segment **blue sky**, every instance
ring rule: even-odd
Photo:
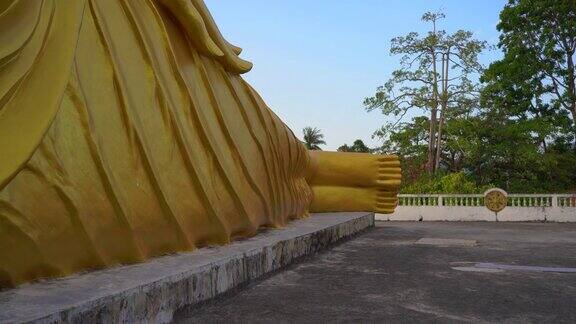
[[[254,69],[243,77],[259,91],[268,104],[300,138],[304,126],[320,127],[327,142],[326,150],[333,150],[345,143],[351,144],[358,137],[374,148],[379,143],[371,138],[372,133],[384,123],[386,117],[378,112],[366,113],[361,105],[364,98],[373,94],[375,89],[386,81],[394,69],[398,68],[399,57],[389,55],[390,40],[394,37],[406,34],[411,31],[425,33],[428,27],[420,18],[425,11],[443,10],[448,17],[440,23],[440,27],[450,32],[462,29],[473,31],[477,38],[496,45],[499,35],[496,29],[499,15],[507,0],[281,0],[205,0],[222,32],[228,40],[244,49],[242,57],[254,62]],[[483,53],[481,61],[485,64],[500,57],[499,50]]]

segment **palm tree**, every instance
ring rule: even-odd
[[[326,145],[326,142],[323,140],[324,136],[321,132],[321,130],[315,127],[314,128],[310,127],[306,127],[303,129],[304,139],[304,143],[307,149],[312,150],[320,150],[322,149],[318,146],[321,145]]]

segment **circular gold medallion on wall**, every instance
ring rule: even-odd
[[[490,210],[497,213],[503,210],[507,206],[508,200],[508,194],[503,190],[498,188],[494,188],[489,190],[484,193],[484,198],[485,206]]]

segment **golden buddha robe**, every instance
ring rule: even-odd
[[[236,238],[254,235],[261,227],[281,227],[290,220],[307,216],[313,198],[313,190],[307,180],[317,176],[314,159],[286,125],[267,107],[259,96],[239,75],[251,69],[251,63],[239,59],[240,50],[223,39],[202,0],[0,0],[0,288],[44,277],[64,276],[78,271],[137,262],[156,256],[217,244],[225,244]],[[376,197],[367,199],[366,208],[348,204],[343,209],[391,211],[397,181],[392,184],[373,183],[366,186]],[[340,210],[340,205],[319,199],[317,211]],[[398,167],[396,158],[388,158],[392,172]],[[318,190],[330,190],[323,184]],[[349,192],[345,190],[339,192],[341,197]]]

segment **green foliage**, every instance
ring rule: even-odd
[[[376,132],[377,136],[382,137],[385,132],[388,139],[384,141],[382,147],[376,150],[377,153],[386,154],[395,154],[399,156],[401,163],[404,182],[411,182],[417,180],[425,172],[424,167],[427,160],[427,155],[429,127],[429,118],[421,116],[413,118],[411,122],[403,122],[393,129],[386,129],[384,127]]]
[[[481,115],[470,121],[474,126],[466,138],[468,142],[463,151],[465,156],[462,167],[470,173],[479,185],[491,183],[510,192],[534,193],[539,192],[565,192],[575,189],[576,179],[576,154],[565,141],[543,141],[538,132],[542,121],[534,118],[524,119],[512,118],[490,111]]]
[[[479,145],[472,147],[471,153],[466,162],[479,183],[491,181],[512,192],[564,192],[576,189],[576,128],[573,123],[576,116],[576,106],[574,66],[574,52],[576,48],[576,0],[509,0],[500,17],[498,28],[502,33],[499,44],[504,53],[504,58],[491,64],[481,78],[484,88],[481,94],[481,112],[477,118],[474,137]]]
[[[576,76],[575,69],[576,35],[576,0],[510,0],[501,13],[498,29],[502,32],[498,46],[504,51],[504,58],[493,63],[482,78],[487,85],[483,96],[485,102],[497,105],[516,113],[526,112],[539,116],[546,116],[553,122],[567,122],[572,125],[571,134],[576,134],[574,123],[576,119]]]
[[[429,194],[458,194],[473,194],[482,193],[493,186],[490,185],[478,186],[472,177],[462,172],[458,172],[456,173],[438,173],[434,175],[430,175],[426,174],[416,181],[406,185],[401,188],[401,193],[408,194],[420,194],[424,193]]]
[[[481,75],[481,88],[465,79],[455,85],[468,94],[441,108],[445,112],[443,130],[440,134],[434,128],[435,115],[419,116],[409,120],[383,126],[375,135],[383,139],[385,143],[377,152],[399,154],[403,170],[403,193],[480,193],[489,187],[499,187],[513,193],[558,192],[576,192],[576,93],[574,65],[576,46],[576,0],[509,0],[500,17],[498,28],[502,33],[499,45],[505,57],[493,63]],[[425,70],[434,60],[422,62],[414,58],[424,44],[431,46],[448,39],[444,32],[434,32],[421,39],[416,32],[393,40],[393,53],[403,53],[402,69],[394,72],[391,79],[371,98],[364,102],[366,109],[380,108],[384,114],[401,116],[410,107],[430,109],[439,103],[434,99],[435,88],[434,75]],[[426,172],[430,146],[429,139],[438,136],[438,174],[432,176]],[[470,42],[471,48],[469,54],[472,59],[481,46],[482,42],[475,42],[464,32],[459,37]],[[423,19],[434,22],[444,16],[436,14],[426,14]],[[480,100],[476,101],[471,93],[480,90]],[[472,64],[461,73],[465,75],[474,69]]]
[[[326,142],[323,140],[324,136],[321,132],[321,130],[315,127],[314,128],[310,127],[306,127],[303,129],[303,133],[304,143],[307,149],[312,150],[321,150],[320,145],[326,145]]]
[[[445,14],[428,12],[423,15],[422,20],[431,23],[432,28],[427,34],[422,36],[415,32],[391,39],[391,54],[402,56],[399,69],[394,71],[390,79],[382,86],[378,87],[374,96],[365,99],[364,106],[367,111],[380,110],[384,115],[399,118],[396,122],[384,126],[374,134],[386,141],[393,133],[397,133],[404,124],[399,124],[408,111],[429,112],[429,130],[427,134],[427,170],[432,173],[439,167],[442,154],[444,124],[450,119],[464,114],[477,105],[478,85],[474,82],[482,68],[478,61],[478,55],[486,46],[485,42],[474,39],[471,31],[459,30],[453,34],[437,29],[438,20],[445,18]]]
[[[346,144],[343,145],[338,148],[337,151],[342,152],[346,152],[367,153],[371,153],[372,150],[366,146],[362,140],[358,139],[354,141],[353,145],[349,146]]]
[[[390,54],[402,56],[400,62],[401,68],[393,72],[391,78],[382,86],[378,88],[374,96],[365,99],[364,104],[367,111],[378,109],[385,115],[401,116],[413,108],[428,110],[437,108],[443,100],[452,107],[459,107],[470,104],[470,100],[475,99],[469,95],[476,92],[475,86],[469,79],[470,75],[481,70],[481,66],[478,62],[478,54],[485,48],[486,43],[473,38],[472,32],[460,30],[450,36],[443,30],[436,30],[436,21],[445,17],[442,13],[426,13],[421,20],[433,22],[435,28],[426,35],[422,36],[415,32],[392,39]],[[450,76],[443,69],[452,70]],[[441,91],[443,86],[445,91]]]

